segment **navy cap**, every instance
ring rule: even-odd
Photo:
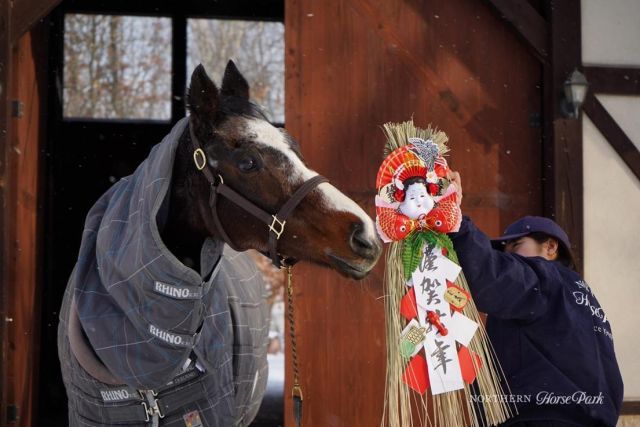
[[[525,216],[507,227],[507,228],[501,237],[492,240],[492,246],[497,249],[501,248],[506,242],[523,237],[535,232],[541,232],[555,238],[564,245],[566,249],[570,249],[571,245],[568,237],[564,230],[559,225],[549,218],[534,216]]]

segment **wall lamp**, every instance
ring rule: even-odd
[[[561,103],[561,110],[564,116],[568,118],[579,118],[581,108],[585,100],[589,84],[585,76],[581,72],[575,69],[564,82],[564,90],[565,96]]]

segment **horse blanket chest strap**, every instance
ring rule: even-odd
[[[174,414],[185,406],[194,403],[208,391],[202,380],[196,380],[190,384],[164,393],[157,393],[151,390],[134,392],[132,388],[129,395],[133,398],[129,401],[118,405],[104,405],[100,407],[100,417],[103,422],[111,424],[136,422],[141,423],[157,422],[159,418]],[[79,412],[83,414],[93,414],[96,409],[95,404],[80,398],[77,403]]]
[[[111,376],[107,369],[97,358],[88,345],[82,331],[76,308],[75,298],[72,297],[69,313],[69,342],[71,353],[75,359],[90,377],[98,381],[88,380],[83,383],[82,390],[90,395],[101,396],[105,402],[120,402],[116,405],[105,404],[101,405],[86,399],[74,399],[80,414],[93,414],[99,406],[101,421],[111,424],[130,422],[150,422],[156,426],[159,418],[163,418],[167,415],[171,415],[184,406],[195,403],[201,396],[207,393],[206,378],[210,373],[202,372],[197,368],[194,359],[190,359],[189,367],[172,379],[170,383],[155,390],[137,390],[129,386],[124,385],[121,381]]]
[[[284,204],[276,214],[270,214],[257,206],[252,202],[225,184],[223,178],[218,174],[219,179],[215,178],[210,170],[206,167],[207,163],[206,156],[196,136],[190,122],[189,127],[191,141],[194,148],[193,158],[197,169],[203,172],[211,187],[211,191],[209,203],[212,209],[213,219],[218,232],[225,242],[235,250],[240,251],[233,243],[223,227],[217,212],[218,195],[221,195],[265,223],[268,227],[269,233],[269,255],[274,266],[281,269],[284,263],[290,265],[296,262],[290,259],[282,259],[277,250],[277,243],[284,231],[287,219],[299,203],[316,187],[320,184],[329,181],[324,176],[317,175],[304,182]]]

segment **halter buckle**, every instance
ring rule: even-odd
[[[203,170],[206,164],[206,157],[204,151],[200,148],[199,148],[194,151],[193,156],[194,161],[196,166],[198,170]]]
[[[286,225],[286,220],[284,221],[280,221],[277,217],[276,215],[272,215],[273,220],[271,224],[269,226],[269,230],[275,234],[276,235],[276,239],[279,240],[281,236],[284,231],[285,223]]]

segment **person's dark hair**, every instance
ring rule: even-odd
[[[407,179],[403,182],[405,191],[411,185],[416,183],[420,183],[425,185],[426,187],[426,180],[424,177],[414,176],[416,177],[411,177]]]
[[[426,187],[426,178],[418,176],[414,176],[406,179],[403,183],[403,189],[396,189],[393,196],[397,201],[403,202],[405,199],[405,192],[411,184],[420,183]]]
[[[540,244],[545,242],[550,239],[555,239],[558,243],[558,256],[556,260],[566,267],[576,270],[575,259],[571,250],[571,249],[566,247],[564,243],[557,238],[542,232],[531,232],[528,236]]]

